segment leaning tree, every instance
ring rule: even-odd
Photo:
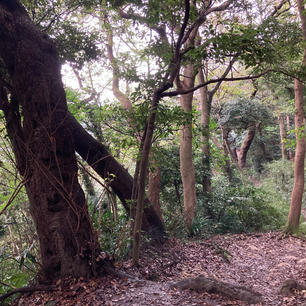
[[[104,261],[97,262],[100,248],[89,218],[84,193],[78,181],[76,156],[71,124],[69,124],[65,93],[61,79],[60,66],[56,49],[51,39],[46,35],[39,32],[30,19],[25,10],[17,0],[6,1],[0,0],[0,7],[0,106],[5,116],[7,133],[11,141],[17,167],[22,177],[29,200],[30,210],[36,227],[40,245],[41,267],[41,276],[43,280],[50,280],[69,275],[86,277],[104,271],[105,266]]]

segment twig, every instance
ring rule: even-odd
[[[12,289],[17,289],[17,288],[8,283],[1,281],[0,280],[0,284],[4,286],[10,287]]]
[[[26,184],[27,180],[26,178],[25,180],[21,181],[15,189],[4,208],[1,210],[0,215],[1,216],[4,212],[14,200],[24,185]]]

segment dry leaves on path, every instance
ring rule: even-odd
[[[247,287],[261,293],[263,297],[262,305],[271,306],[285,305],[292,306],[306,306],[306,291],[295,291],[292,296],[282,296],[279,292],[281,284],[287,279],[292,278],[302,284],[306,284],[306,250],[305,241],[292,237],[283,237],[281,233],[271,232],[272,233],[231,235],[216,236],[207,240],[188,242],[184,243],[176,239],[171,239],[161,247],[150,246],[142,254],[140,267],[136,268],[132,266],[130,261],[117,263],[117,268],[142,280],[137,281],[109,276],[88,280],[71,280],[59,284],[59,290],[55,292],[33,294],[27,297],[22,297],[16,305],[27,306],[90,305],[94,306],[107,305],[111,306],[119,305],[123,306],[128,305],[195,305],[214,306],[247,305],[243,302],[238,300],[230,300],[223,296],[189,290],[177,290],[171,287],[170,283],[189,277],[196,277],[200,275],[217,279],[224,282]]]

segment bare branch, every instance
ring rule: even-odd
[[[231,3],[235,1],[232,0],[227,0],[229,1],[226,1],[220,5],[216,7],[211,7],[210,5],[201,12],[200,15],[196,21],[191,26],[185,34],[184,38],[183,39],[182,44],[186,42],[190,35],[193,31],[201,26],[206,20],[207,16],[213,12],[222,11],[228,8]]]
[[[26,179],[22,181],[17,185],[17,186],[10,197],[3,209],[0,212],[0,217],[4,212],[12,203],[23,187],[27,182],[27,179]]]
[[[237,59],[239,55],[238,53],[237,55],[235,55],[229,63],[229,64],[225,70],[221,77],[221,79],[226,77],[230,71],[234,63]],[[220,80],[215,86],[212,91],[209,92],[209,96],[211,96],[212,97],[217,91],[221,85],[221,84],[223,81],[224,80]]]
[[[252,75],[240,77],[234,77],[230,78],[222,77],[217,79],[213,79],[206,82],[198,85],[194,87],[187,90],[179,90],[161,93],[161,97],[171,97],[183,94],[187,94],[207,85],[220,82],[221,81],[231,81],[250,80],[255,79],[260,77],[270,72],[272,70],[266,70],[266,71],[256,75]]]
[[[275,6],[273,12],[269,15],[271,16],[275,16],[275,15],[279,16],[279,14],[283,13],[278,11],[283,7],[286,2],[288,2],[290,6],[290,2],[287,0],[283,0],[278,4],[280,5]]]
[[[113,75],[112,86],[112,90],[115,96],[119,101],[123,107],[127,110],[131,109],[132,105],[131,101],[128,98],[120,89],[119,86],[119,68],[117,63],[117,59],[115,57],[113,53],[113,40],[112,29],[108,27],[107,32],[107,42],[106,47],[107,51],[107,55],[112,67]]]
[[[189,0],[185,0],[185,13],[183,23],[180,30],[179,36],[177,41],[176,48],[175,57],[178,57],[179,55],[180,50],[183,43],[183,39],[187,25],[189,20],[190,10],[190,4]]]
[[[147,24],[147,22],[146,18],[136,13],[127,13],[122,9],[120,9],[119,14],[121,18],[133,20],[137,21],[142,24]],[[149,27],[156,32],[160,37],[162,41],[169,45],[168,36],[167,38],[166,30],[164,25],[159,26],[155,26],[153,25]]]

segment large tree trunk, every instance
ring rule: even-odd
[[[129,212],[130,208],[129,206],[132,199],[133,179],[126,169],[111,155],[104,145],[95,140],[81,125],[70,113],[68,120],[72,128],[73,137],[75,144],[76,150],[85,161],[104,179],[110,179],[109,185],[119,198],[127,211]],[[146,204],[144,210],[143,224],[142,226],[143,230],[147,231],[154,239],[163,240],[166,236],[164,225],[151,204],[146,199]]]
[[[96,265],[96,259],[100,250],[97,238],[93,231],[88,215],[87,207],[83,191],[78,182],[77,166],[70,126],[66,124],[67,108],[65,94],[61,80],[60,67],[56,50],[52,41],[36,29],[24,9],[17,1],[0,1],[0,56],[7,69],[10,79],[11,98],[9,103],[2,87],[1,93],[1,105],[5,114],[7,131],[12,143],[18,169],[23,177],[30,204],[30,211],[35,223],[40,244],[42,279],[52,280],[69,275],[88,277],[97,272]]]
[[[290,209],[287,223],[286,228],[286,232],[291,233],[295,232],[298,229],[301,212],[301,208],[304,189],[304,171],[305,149],[305,143],[304,120],[304,105],[303,88],[303,84],[299,80],[295,79],[294,81],[295,97],[295,118],[296,140],[296,151],[294,161],[294,182],[291,199]]]
[[[181,127],[180,136],[180,169],[183,187],[184,207],[184,217],[187,228],[190,229],[193,221],[196,215],[196,198],[195,175],[192,153],[192,124],[188,123]],[[191,66],[187,65],[184,70],[184,80],[182,83],[183,88],[186,89],[192,88],[194,85],[194,72]],[[187,113],[191,113],[192,109],[193,93],[189,93],[181,96],[180,99],[180,103],[183,110]]]

